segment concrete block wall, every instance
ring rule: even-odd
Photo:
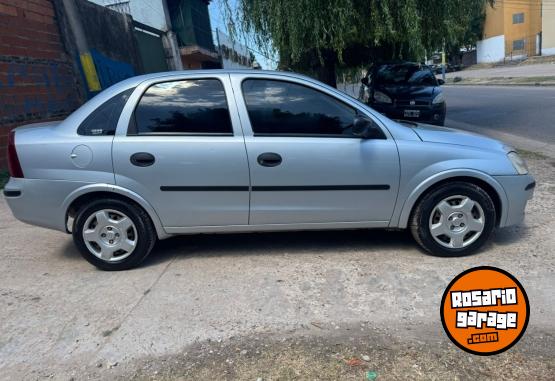
[[[61,39],[54,8],[51,0],[0,0],[0,169],[7,167],[6,154],[7,136],[10,130],[18,125],[40,121],[61,119],[78,107],[83,101],[76,89],[77,77],[71,63],[71,59],[66,52]]]

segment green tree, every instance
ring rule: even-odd
[[[338,65],[349,67],[364,65],[381,60],[394,59],[422,60],[426,51],[431,52],[441,48],[444,44],[448,46],[467,44],[469,39],[480,37],[468,31],[478,15],[482,15],[487,4],[493,4],[494,0],[268,0],[221,0],[230,28],[250,36],[259,48],[269,53],[276,51],[280,58],[280,67],[310,73],[329,84],[335,86],[336,70]]]

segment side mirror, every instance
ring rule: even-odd
[[[352,130],[352,134],[363,139],[385,139],[385,135],[379,126],[372,120],[368,118],[359,116],[354,119]]]
[[[445,84],[445,81],[442,79],[438,79],[438,81],[437,79],[438,83],[440,86]]]
[[[370,85],[369,84],[369,82],[368,77],[364,77],[361,79],[361,83],[365,85],[366,86]]]

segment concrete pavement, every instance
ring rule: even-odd
[[[528,162],[538,182],[535,198],[529,203],[526,221],[524,225],[499,231],[481,253],[470,257],[445,259],[428,256],[422,252],[405,232],[352,231],[184,236],[160,242],[140,269],[117,273],[97,271],[79,256],[69,235],[21,224],[12,217],[4,200],[0,198],[0,380],[53,379],[57,380],[106,379],[294,379],[362,379],[366,370],[378,371],[380,379],[512,378],[550,379],[555,365],[554,317],[555,229],[552,222],[555,199],[555,165],[553,160],[533,157]],[[454,275],[477,265],[493,265],[509,271],[521,281],[531,300],[531,317],[527,333],[517,345],[501,356],[482,358],[464,353],[450,343],[442,329],[438,311],[443,290]],[[349,367],[342,359],[365,354],[370,358],[364,367]]]

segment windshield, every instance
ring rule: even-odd
[[[375,73],[374,84],[381,85],[399,85],[422,86],[437,86],[437,82],[432,72],[428,68],[413,64],[392,64],[390,65],[383,65],[379,67]]]

